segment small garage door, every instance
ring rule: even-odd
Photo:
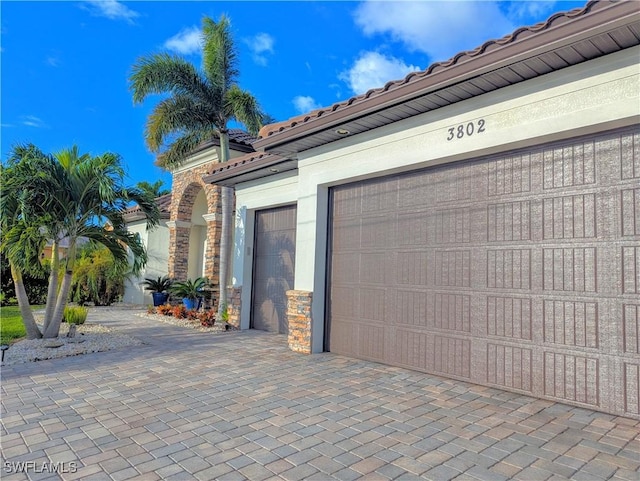
[[[296,231],[296,205],[271,209],[256,212],[255,228],[252,315],[252,328],[283,334],[287,334],[286,309],[287,304],[286,291],[294,288],[295,235]]]
[[[640,132],[637,128],[404,174],[332,188],[329,293],[328,351],[385,363],[625,415],[640,416],[640,141]]]

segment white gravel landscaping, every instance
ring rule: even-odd
[[[48,339],[23,340],[12,344],[5,353],[3,366],[9,365],[64,357],[111,350],[132,346],[137,346],[145,344],[138,339],[118,332],[98,324],[86,323],[77,327],[76,335],[72,338],[66,338],[69,327],[66,323],[62,323],[58,338]]]

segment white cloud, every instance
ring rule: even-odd
[[[87,7],[85,8],[90,11],[92,15],[96,16],[105,17],[114,20],[124,20],[130,23],[134,23],[134,19],[141,15],[137,12],[128,8],[128,7],[116,0],[86,0]]]
[[[296,110],[300,113],[306,113],[320,108],[322,106],[316,102],[312,97],[308,96],[296,96],[292,101]]]
[[[46,128],[48,127],[45,122],[41,119],[35,116],[31,115],[24,115],[20,116],[20,120],[21,124],[29,127],[40,128]]]
[[[545,17],[552,13],[555,9],[556,3],[555,1],[541,0],[526,0],[524,1],[517,1],[511,2],[508,11],[508,16],[518,21],[523,21],[530,17],[540,18]]]
[[[164,43],[164,47],[169,50],[185,55],[195,54],[200,52],[202,47],[202,31],[197,27],[190,27],[183,30],[169,39]]]
[[[412,65],[406,65],[402,60],[376,52],[364,52],[360,56],[349,70],[341,73],[339,78],[347,83],[353,92],[357,94],[361,94],[371,89],[376,88],[383,87],[387,82],[404,78],[409,73],[415,71],[420,70],[420,67]]]
[[[465,1],[400,1],[396,2],[378,1],[367,1],[358,6],[354,15],[356,23],[367,36],[388,35],[392,40],[404,43],[409,49],[426,53],[433,61],[444,61],[461,51],[475,48],[491,38],[499,38],[513,31],[514,25],[499,8],[498,2],[492,1],[473,2]]]
[[[250,38],[245,39],[245,42],[249,47],[252,53],[252,57],[255,63],[262,66],[266,66],[268,61],[268,60],[265,54],[274,54],[274,45],[275,41],[273,37],[266,33],[258,33],[258,34]]]
[[[58,67],[60,64],[60,62],[58,58],[54,56],[48,56],[46,60],[46,64],[53,67]]]

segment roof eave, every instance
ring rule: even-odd
[[[239,183],[257,179],[296,169],[297,169],[297,160],[287,158],[272,154],[261,154],[257,156],[249,156],[222,164],[210,174],[203,176],[203,181],[207,183],[226,186],[233,186]]]

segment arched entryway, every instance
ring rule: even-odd
[[[171,211],[171,220],[168,224],[170,231],[169,266],[169,276],[177,280],[194,279],[201,276],[208,277],[216,291],[218,282],[217,273],[219,257],[218,249],[220,236],[219,189],[215,186],[202,184],[198,182],[191,182],[179,193],[175,193],[175,199]],[[174,191],[177,190],[174,184]]]

